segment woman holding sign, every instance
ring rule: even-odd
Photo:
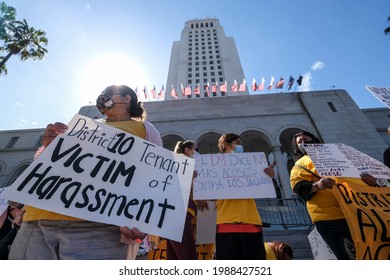
[[[26,206],[23,223],[13,243],[10,254],[10,259],[38,259],[42,260],[55,259],[126,259],[128,240],[143,239],[146,235],[135,228],[121,227],[89,221],[81,220],[77,218],[63,215],[29,206]],[[107,117],[102,122],[119,129],[150,141],[158,145],[162,145],[162,141],[158,132],[150,123],[144,121],[146,114],[141,102],[138,102],[136,93],[129,87],[123,85],[107,87],[97,98],[97,109]],[[69,129],[64,123],[58,123],[48,125],[42,139],[43,145],[36,153],[36,157],[60,134],[65,132]]]
[[[306,201],[309,214],[319,233],[338,259],[345,260],[355,259],[355,247],[347,222],[333,191],[333,187],[336,183],[336,180],[332,178],[321,178],[318,173],[311,159],[304,150],[303,144],[309,144],[322,143],[319,139],[309,132],[303,131],[295,135],[292,142],[292,149],[299,160],[295,164],[291,171],[290,180],[293,191]],[[368,174],[361,174],[362,178],[343,178],[342,181],[348,181],[363,185],[375,186],[375,178]]]
[[[217,201],[216,255],[217,260],[266,260],[266,255],[262,231],[262,221],[254,199],[222,199]],[[218,147],[221,153],[239,153],[243,152],[243,147],[239,136],[232,133],[228,133],[221,136],[219,140]],[[275,173],[273,169],[273,165],[269,165],[264,171],[268,176],[273,177]]]

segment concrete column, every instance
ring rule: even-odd
[[[285,164],[283,161],[283,159],[281,151],[281,146],[279,145],[274,145],[272,148],[275,160],[275,162],[278,172],[279,180],[282,187],[283,197],[284,198],[291,198],[293,194],[290,184],[289,175]]]

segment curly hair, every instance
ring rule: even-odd
[[[291,145],[293,152],[297,158],[301,158],[304,154],[299,150],[298,145],[296,142],[297,137],[305,135],[305,136],[309,136],[312,140],[312,143],[322,143],[320,139],[318,138],[313,134],[307,131],[301,131],[294,135]]]

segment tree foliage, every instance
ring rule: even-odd
[[[46,37],[46,33],[42,30],[37,30],[34,28],[29,26],[25,18],[21,21],[16,20],[16,11],[13,7],[7,6],[4,2],[0,2],[0,39],[2,42],[3,46],[0,46],[0,75],[8,73],[5,63],[10,59],[12,55],[18,55],[21,60],[33,59],[34,60],[42,60],[48,52],[46,48],[48,41]]]

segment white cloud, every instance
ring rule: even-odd
[[[24,104],[19,102],[17,102],[16,105],[20,107],[24,107]]]
[[[325,67],[325,66],[324,62],[320,61],[316,61],[311,67],[311,70],[316,71],[318,71]]]
[[[89,11],[91,7],[92,6],[88,3],[86,3],[85,6],[86,11]]]
[[[21,118],[20,121],[24,123],[28,123],[27,122],[25,119]]]
[[[302,75],[303,76],[302,83],[300,87],[300,90],[303,91],[311,91],[312,89],[311,84],[312,76],[310,71]]]
[[[38,121],[32,121],[31,124],[35,126],[39,125],[38,124]]]

